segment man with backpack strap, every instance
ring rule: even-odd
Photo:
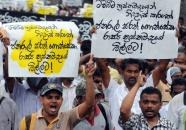
[[[109,113],[109,108],[106,104],[102,103],[98,103],[96,102],[98,97],[97,95],[101,93],[98,89],[95,88],[94,92],[95,94],[95,101],[94,106],[90,112],[89,114],[88,112],[84,119],[78,121],[73,129],[74,130],[113,130],[113,126],[111,120],[110,111]],[[75,106],[80,104],[85,101],[86,88],[87,88],[85,83],[81,82],[81,84],[77,85],[76,90]]]
[[[62,103],[63,98],[62,97],[62,87],[60,84],[54,83],[49,83],[43,86],[41,90],[40,96],[40,100],[43,107],[36,113],[31,115],[29,119],[29,117],[24,117],[21,121],[20,126],[20,130],[72,130],[74,123],[78,120],[84,117],[89,111],[92,107],[94,103],[94,91],[93,80],[92,76],[95,70],[95,66],[93,62],[93,57],[91,56],[89,61],[86,65],[86,79],[87,89],[85,102],[84,102],[73,109],[69,111],[65,112],[59,113],[59,109]]]

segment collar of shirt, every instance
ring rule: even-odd
[[[100,111],[100,110],[97,104],[95,105],[94,114],[95,116],[99,115]]]
[[[77,86],[77,84],[73,81],[69,87],[66,86],[62,83],[63,88],[72,88]]]
[[[24,88],[28,91],[34,92],[33,91],[30,87],[26,80],[23,80],[23,84],[22,84]],[[35,93],[35,95],[40,96],[40,91],[39,89],[37,93]],[[18,82],[18,81],[17,80],[17,82]],[[20,83],[19,82],[19,84],[20,84]]]
[[[100,114],[100,110],[97,104],[96,103],[94,110],[94,117],[95,117],[99,115]],[[93,119],[89,118],[89,116],[85,118],[93,127],[94,124],[94,118]]]
[[[168,122],[165,118],[161,117],[160,116],[160,120],[159,118],[157,125],[156,123],[156,126],[163,126],[167,128],[167,127],[171,128],[172,127],[170,122],[169,124]],[[148,126],[148,122],[147,121],[143,115],[144,114],[140,114],[141,121],[145,123],[146,125],[147,126]],[[155,126],[154,125],[154,127],[155,127]]]
[[[29,88],[30,90],[30,88],[26,80],[23,80],[23,84],[24,88],[28,90]]]
[[[38,121],[40,119],[44,119],[45,121],[45,118],[42,114],[42,110],[44,109],[40,109],[37,113],[36,119],[37,117]],[[58,116],[50,122],[49,122],[48,126],[52,126],[52,124],[53,124],[59,120],[59,114],[58,112]]]

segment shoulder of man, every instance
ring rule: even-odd
[[[2,104],[2,103],[5,98],[6,97],[2,96],[0,98],[0,104]]]
[[[108,113],[109,115],[108,110],[106,107],[108,106],[104,105],[102,104],[104,103],[100,103],[99,105],[98,103],[98,106],[104,117],[106,124],[106,129],[105,127],[106,130],[109,129],[109,121],[110,119],[108,117]]]
[[[11,109],[14,109],[16,107],[16,103],[10,98],[2,96],[0,98],[0,104],[4,103],[8,105]]]
[[[20,123],[20,130],[33,130],[35,123],[37,118],[36,113],[32,113],[31,115],[28,115],[23,118]]]
[[[183,105],[184,101],[184,97],[186,96],[186,93],[185,95],[186,92],[182,92],[182,93],[179,94],[174,96],[170,102],[170,103],[174,103],[172,105],[176,105],[175,104],[175,103],[181,105]],[[175,107],[176,107],[177,106],[175,106]]]
[[[166,127],[172,130],[176,130],[176,128],[175,124],[170,121],[169,119],[163,117],[161,118],[160,119],[160,123],[163,123],[165,127]]]

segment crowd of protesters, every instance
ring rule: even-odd
[[[182,19],[181,17],[177,31],[177,35],[179,42],[178,54],[177,58],[171,59],[110,59],[94,58],[91,54],[91,40],[80,41],[81,49],[81,58],[79,66],[79,73],[78,77],[68,78],[48,78],[44,77],[36,78],[30,77],[24,78],[9,77],[8,72],[8,54],[7,47],[9,43],[9,39],[5,30],[1,28],[0,33],[0,37],[3,44],[4,58],[3,62],[4,75],[0,83],[0,91],[1,95],[0,100],[0,110],[1,114],[0,121],[0,130],[7,130],[77,130],[147,130],[186,130],[186,46],[186,30]]]
[[[71,17],[90,17],[92,18],[92,6],[93,1],[91,0],[80,0],[80,3],[77,5],[71,5],[65,4],[61,1],[63,0],[52,0],[54,1],[46,0],[11,0],[9,1],[0,1],[0,9],[12,11],[22,12],[26,12],[39,14],[48,15],[53,15]],[[88,8],[89,11],[87,12],[91,14],[89,15],[84,15],[84,14]],[[41,8],[43,11],[40,12]]]

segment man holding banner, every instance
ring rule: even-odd
[[[178,41],[175,36],[175,32],[179,16],[180,1],[169,0],[159,1],[158,0],[152,1],[140,0],[142,1],[130,0],[111,0],[108,2],[104,2],[100,0],[94,0],[94,20],[96,27],[96,33],[92,37],[92,50],[91,50],[95,57],[102,58],[120,58],[124,59],[121,65],[121,70],[120,74],[122,75],[124,82],[121,86],[111,80],[109,73],[108,67],[100,63],[101,66],[104,84],[110,92],[109,103],[110,101],[111,113],[112,117],[116,130],[121,130],[121,128],[118,124],[119,112],[122,101],[135,84],[140,71],[141,70],[140,63],[136,58],[143,59],[161,59],[158,66],[153,70],[152,74],[148,78],[145,86],[152,86],[156,87],[163,76],[169,61],[163,59],[169,59],[177,57]],[[140,111],[138,101],[139,101],[140,89],[136,95],[132,108],[132,113],[139,113]],[[165,3],[170,5],[165,6]]]

